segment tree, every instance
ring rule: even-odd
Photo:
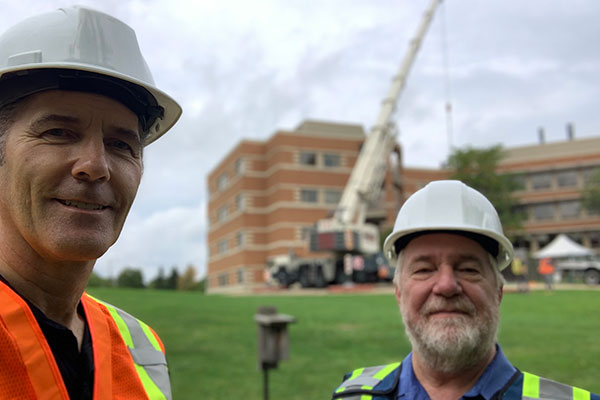
[[[196,283],[195,279],[196,275],[196,271],[193,265],[188,265],[183,275],[179,276],[177,285],[177,289],[180,290],[190,291],[195,289]]]
[[[583,193],[582,204],[585,209],[592,213],[600,214],[600,168],[597,168],[593,174],[589,182],[587,182],[584,188]]]
[[[498,164],[504,156],[502,146],[498,145],[487,148],[479,149],[468,147],[464,149],[455,149],[449,157],[445,166],[453,171],[450,178],[459,180],[479,191],[489,199],[497,211],[505,231],[515,231],[521,229],[524,214],[518,211],[518,204],[511,193],[520,188],[520,185],[512,174],[497,172]]]
[[[88,281],[87,287],[108,287],[112,286],[112,283],[110,279],[106,279],[101,277],[101,276],[94,272],[92,272]]]
[[[177,285],[179,276],[176,266],[173,266],[171,272],[170,276],[166,279],[165,286],[166,289],[175,290],[177,289]]]
[[[163,267],[160,267],[158,273],[157,277],[152,280],[149,284],[149,287],[156,289],[167,289],[167,280],[165,276],[164,269]]]
[[[119,287],[136,288],[144,288],[143,277],[141,270],[132,268],[124,268],[118,276],[117,280],[117,284]]]

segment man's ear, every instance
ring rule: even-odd
[[[501,285],[498,290],[498,303],[500,304],[502,300],[503,296],[503,285]]]
[[[399,286],[395,286],[395,290],[394,291],[398,306],[400,307],[401,302],[400,299],[400,291],[398,287]]]

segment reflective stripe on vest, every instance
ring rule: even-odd
[[[68,400],[69,396],[66,387],[63,382],[61,374],[55,361],[51,350],[45,339],[44,335],[28,305],[21,297],[0,281],[0,316],[7,330],[15,340],[13,342],[16,346],[29,376],[29,380],[33,388],[37,399],[41,400],[60,399]]]
[[[590,400],[591,395],[589,391],[563,384],[550,380],[525,372],[524,372],[522,392],[522,399],[527,400],[534,399],[538,399],[542,400],[546,399],[559,400]]]
[[[365,392],[372,391],[375,386],[376,386],[401,364],[398,362],[393,364],[358,369],[353,371],[350,377],[346,380],[336,389],[335,393],[346,393],[350,394],[343,399],[354,400],[371,400],[373,395]]]
[[[171,400],[172,398],[168,371],[166,358],[160,344],[152,331],[146,324],[127,313],[111,305],[87,295],[92,299],[106,307],[113,319],[124,341],[127,346],[134,361],[136,370],[147,394],[150,400]]]

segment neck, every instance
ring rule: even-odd
[[[450,372],[444,372],[433,369],[420,357],[418,353],[413,351],[412,364],[415,375],[429,395],[432,400],[442,399],[446,400],[459,399],[470,389],[472,388],[496,354],[495,345],[482,360],[481,362],[464,369]]]
[[[0,246],[0,273],[22,297],[28,300],[38,308],[50,319],[72,330],[79,340],[79,331],[83,334],[83,322],[77,312],[77,307],[84,290],[95,261],[69,262],[48,262],[33,251],[19,251],[19,246],[11,246],[4,242]]]

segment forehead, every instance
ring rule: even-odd
[[[424,234],[410,241],[404,250],[404,256],[408,262],[415,257],[453,257],[466,256],[475,257],[483,260],[487,260],[487,253],[479,243],[462,235],[449,233],[433,233],[429,234]]]
[[[27,120],[31,121],[49,114],[63,115],[73,117],[83,122],[87,122],[93,119],[99,118],[109,124],[128,129],[134,130],[139,133],[139,124],[137,116],[129,109],[119,102],[111,98],[101,95],[91,93],[59,90],[49,90],[42,92],[33,94],[24,99],[19,105],[16,111],[15,120]]]

